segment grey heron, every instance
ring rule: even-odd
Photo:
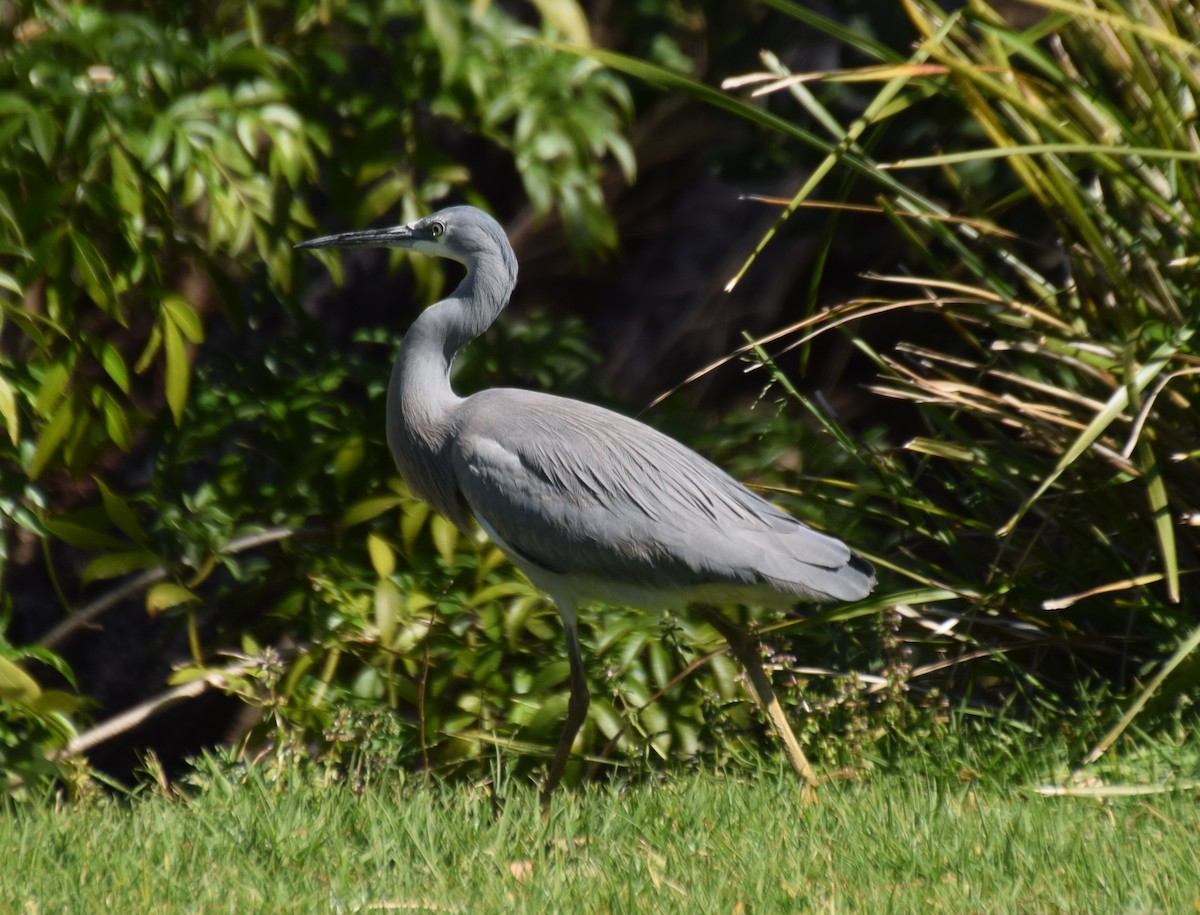
[[[487,329],[505,307],[516,284],[518,262],[504,230],[491,216],[471,206],[454,206],[405,225],[331,235],[299,244],[300,248],[388,246],[451,259],[464,265],[467,273],[450,296],[426,308],[407,332],[394,364],[387,393],[387,440],[396,465],[412,491],[466,532],[476,521],[508,558],[556,605],[564,628],[570,673],[570,694],[565,722],[540,798],[544,816],[586,715],[590,699],[577,635],[577,607],[594,600],[660,610],[695,605],[726,640],[746,670],[751,690],[783,745],[808,797],[816,780],[772,690],[756,650],[743,631],[712,605],[735,603],[790,605],[798,601],[854,601],[868,596],[874,584],[873,567],[837,539],[814,530],[752,492],[690,448],[640,422],[586,402],[524,390],[492,388],[461,399],[451,388],[450,371],[456,352]]]

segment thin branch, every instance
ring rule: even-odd
[[[50,630],[38,643],[41,647],[52,648],[79,629],[90,624],[93,620],[116,604],[167,578],[169,572],[164,565],[142,572],[124,581],[117,587],[71,614]]]
[[[40,647],[52,648],[79,629],[88,625],[114,605],[167,578],[170,572],[167,566],[159,566],[140,573],[126,580],[115,588],[71,614],[54,627],[37,642]],[[296,528],[282,526],[259,531],[232,539],[216,552],[221,555],[232,555],[291,538],[299,532]]]
[[[223,689],[227,676],[243,673],[253,665],[244,663],[202,676],[198,679],[173,687],[154,697],[130,708],[81,733],[69,741],[67,745],[55,754],[55,760],[67,759],[84,753],[96,746],[137,727],[152,717],[182,702],[199,696],[211,689]]]

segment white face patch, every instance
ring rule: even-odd
[[[446,251],[445,247],[440,240],[432,240],[425,238],[420,238],[405,246],[409,249],[423,254],[435,256],[446,256]]]

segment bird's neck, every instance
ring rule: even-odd
[[[404,339],[393,368],[387,399],[387,439],[396,464],[412,491],[463,527],[467,526],[447,472],[444,450],[452,429],[455,408],[462,402],[450,385],[450,372],[455,356],[464,345],[485,332],[506,304],[516,281],[516,261],[509,250],[508,256],[483,256],[472,267],[451,296],[427,308],[412,325]]]

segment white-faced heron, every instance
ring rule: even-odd
[[[451,388],[449,374],[456,352],[490,326],[508,302],[517,278],[517,258],[500,224],[477,208],[456,205],[407,225],[337,234],[302,243],[301,248],[372,246],[402,248],[459,261],[468,271],[452,295],[424,310],[406,335],[394,365],[387,394],[387,440],[397,466],[412,491],[466,532],[474,519],[517,567],[555,602],[565,628],[571,691],[565,724],[540,798],[544,814],[587,712],[589,697],[577,634],[577,606],[596,600],[659,610],[694,604],[730,644],[809,796],[816,780],[774,695],[757,652],[740,628],[710,605],[723,603],[789,605],[797,601],[852,601],[866,597],[874,585],[873,567],[837,539],[817,532],[756,495],[697,453],[642,423],[586,402],[525,390],[491,389],[460,399]]]

